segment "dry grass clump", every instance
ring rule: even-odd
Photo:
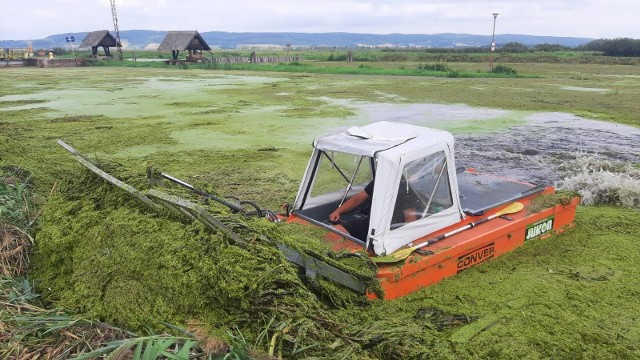
[[[93,359],[105,357],[112,359],[199,359],[208,357],[198,346],[198,342],[191,337],[168,335],[137,336],[137,335],[105,323],[76,318],[58,309],[45,309],[39,302],[39,295],[33,291],[28,280],[12,279],[0,279],[0,302],[3,306],[0,316],[0,358],[5,359]]]
[[[204,325],[197,321],[191,321],[188,325],[188,331],[193,334],[203,352],[208,356],[211,356],[225,354],[229,352],[230,348],[229,344],[220,338],[210,334],[206,329]]]
[[[28,263],[28,253],[33,243],[33,239],[29,236],[29,231],[34,225],[37,218],[36,205],[36,199],[31,191],[30,173],[20,168],[12,166],[0,167],[0,275],[9,277],[14,276],[24,276]]]
[[[75,319],[58,309],[46,309],[40,302],[39,295],[34,290],[29,280],[18,277],[1,277],[0,278],[0,303],[2,307],[0,314],[0,359],[65,359],[96,348],[101,344],[116,339],[120,339],[127,335],[125,331],[103,324],[80,319]]]
[[[16,228],[4,228],[0,227],[0,275],[8,277],[18,276],[22,276],[25,274],[28,263],[28,252],[33,243],[31,238],[27,234]]]

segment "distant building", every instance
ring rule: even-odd
[[[174,62],[178,59],[179,51],[188,51],[187,61],[195,61],[202,60],[202,51],[211,51],[211,49],[202,37],[197,31],[169,31],[157,49],[159,51],[172,51],[172,58]]]
[[[101,30],[97,31],[89,32],[80,45],[79,48],[91,48],[93,57],[97,56],[98,47],[102,47],[105,53],[105,56],[110,56],[110,47],[121,46],[123,44],[118,44],[114,36],[110,34],[108,30]]]
[[[150,43],[144,47],[144,50],[157,50],[160,44],[158,43]]]
[[[238,44],[235,49],[252,50],[274,50],[278,51],[286,49],[286,47],[281,45],[271,44]]]

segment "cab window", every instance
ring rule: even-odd
[[[391,229],[399,228],[412,221],[424,218],[453,206],[451,191],[448,173],[446,156],[443,150],[410,162],[402,170],[402,174],[398,189],[392,218]]]

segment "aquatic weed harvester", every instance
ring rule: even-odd
[[[190,189],[199,195],[222,203],[234,212],[252,213],[274,221],[314,226],[325,232],[321,240],[337,254],[350,254],[375,264],[376,286],[324,259],[285,243],[277,243],[277,248],[309,278],[320,277],[372,298],[392,299],[403,296],[522,246],[525,242],[559,232],[572,225],[579,198],[574,196],[555,196],[555,188],[483,174],[473,169],[456,168],[454,156],[454,138],[449,132],[406,124],[383,121],[318,136],[313,143],[313,151],[293,204],[280,214],[262,209],[254,203],[219,198],[197,189],[186,182],[164,173],[162,177]],[[164,206],[192,217],[239,243],[243,239],[197,204],[153,189],[143,193],[127,187],[100,170],[67,144],[60,140],[60,144],[75,155],[77,160],[107,180],[130,192],[151,207]],[[329,221],[330,215],[337,209],[354,202],[356,198],[364,199],[340,214],[338,222]],[[540,201],[551,197],[554,201]]]

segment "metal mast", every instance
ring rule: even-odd
[[[116,41],[116,45],[118,56],[118,60],[122,61],[123,60],[123,56],[121,47],[121,43],[118,26],[118,22],[117,17],[115,0],[110,0],[111,5],[112,15],[114,26]]]
[[[495,34],[496,19],[499,14],[497,13],[492,13],[494,19],[493,24],[492,40],[491,44],[490,53],[491,53],[490,58],[490,64],[489,62],[490,71],[493,71],[493,54],[496,49]]]

